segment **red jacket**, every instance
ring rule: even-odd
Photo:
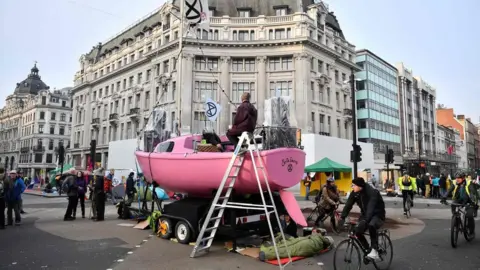
[[[244,101],[237,109],[236,115],[233,121],[232,127],[227,133],[227,135],[236,136],[240,136],[244,131],[252,133],[255,129],[257,121],[257,111],[255,107],[248,101]]]

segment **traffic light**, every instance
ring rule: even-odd
[[[351,162],[361,162],[362,160],[362,155],[361,150],[362,150],[360,145],[353,145],[353,149],[350,154],[351,158]]]
[[[385,155],[385,162],[386,164],[390,164],[394,163],[394,153],[393,149],[387,149],[387,151]]]
[[[388,163],[393,164],[394,162],[394,153],[393,149],[389,149],[387,154],[388,158]]]

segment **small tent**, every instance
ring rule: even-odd
[[[315,172],[345,172],[350,172],[353,170],[348,166],[346,166],[336,162],[326,157],[321,160],[313,164],[306,167],[305,170],[306,173]]]
[[[326,181],[326,175],[321,173],[332,173],[336,174],[335,179],[335,183],[341,193],[347,193],[351,188],[351,176],[352,168],[348,166],[338,163],[326,157],[321,160],[313,164],[306,167],[305,170],[306,173],[315,173],[315,180],[311,184],[310,188],[311,192],[315,190],[320,190],[320,188]],[[301,195],[305,195],[307,189],[301,184]]]

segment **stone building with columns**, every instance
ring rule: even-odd
[[[351,139],[351,119],[348,114],[351,103],[350,91],[346,89],[344,83],[355,66],[355,47],[347,41],[335,16],[323,2],[311,0],[284,0],[281,5],[275,5],[273,0],[267,0],[267,5],[258,5],[256,1],[209,1],[211,18],[208,29],[191,29],[183,32],[180,27],[178,1],[169,2],[106,42],[99,44],[80,58],[80,69],[75,75],[72,139],[73,146],[70,150],[76,167],[85,167],[88,157],[91,138],[97,140],[97,161],[108,167],[108,142],[118,140],[134,138],[145,124],[153,107],[158,106],[167,111],[167,128],[173,129],[177,122],[183,132],[199,133],[206,127],[212,127],[219,133],[225,133],[235,114],[235,106],[229,103],[240,103],[240,93],[251,92],[252,102],[259,111],[258,124],[263,122],[264,101],[278,93],[293,98],[298,125],[304,132]],[[216,123],[206,123],[204,111],[206,98],[211,98],[221,104],[223,109]]]
[[[37,66],[35,65],[26,79],[17,84],[13,94],[7,96],[5,107],[0,110],[0,151],[0,163],[9,170],[16,169],[31,177],[38,176],[45,176],[46,172],[57,167],[59,145],[69,146],[70,134],[70,119],[71,115],[70,88],[64,88],[60,90],[51,90],[41,79]]]
[[[421,77],[414,76],[413,72],[402,63],[396,65],[398,72],[398,77],[400,108],[402,152],[405,166],[412,173],[423,173],[428,172],[432,173],[436,165],[436,152],[437,148],[436,143],[437,126],[436,115],[436,89],[423,80]]]

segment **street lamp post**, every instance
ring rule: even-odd
[[[352,66],[351,71],[350,80],[351,98],[352,100],[351,105],[352,125],[352,130],[353,128],[352,137],[352,145],[355,152],[358,148],[357,139],[357,129],[356,108],[356,101],[355,84],[355,80],[354,69]],[[353,159],[353,178],[357,178],[358,176],[358,164],[357,157],[356,155]]]

